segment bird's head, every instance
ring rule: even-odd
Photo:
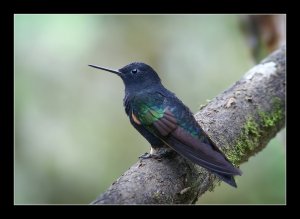
[[[115,70],[99,66],[93,65],[88,65],[95,68],[96,68],[114,73],[121,77],[124,83],[126,88],[130,88],[128,87],[135,88],[133,87],[140,89],[156,85],[161,83],[158,75],[149,65],[139,62],[135,62],[130,64],[129,64],[117,70]]]

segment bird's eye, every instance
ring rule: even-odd
[[[131,70],[132,75],[133,74],[135,74],[139,71],[136,69],[135,69]]]

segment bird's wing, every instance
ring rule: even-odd
[[[185,157],[191,160],[197,164],[211,170],[221,174],[234,175],[241,175],[240,170],[234,167],[219,150],[212,145],[204,143],[181,125],[179,125],[183,122],[176,118],[173,112],[175,106],[170,106],[166,105],[164,99],[161,98],[154,95],[146,95],[148,96],[136,98],[133,102],[134,106],[133,109],[132,116],[137,124],[142,125],[150,132],[158,137],[166,144]],[[195,125],[196,121],[191,113],[191,117],[187,116],[186,120],[187,124],[192,119],[191,125]]]

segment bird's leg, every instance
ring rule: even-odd
[[[171,148],[163,146],[164,147],[151,147],[150,149],[150,153],[147,152],[139,157],[139,158],[144,159],[152,158],[156,159],[160,159],[164,157],[168,157],[172,152],[174,152]]]
[[[141,159],[147,159],[152,157],[150,153],[147,152],[142,155],[138,157]]]
[[[150,153],[147,152],[140,156],[138,157],[142,159],[154,158],[155,157],[154,153],[155,155],[155,149],[152,147],[150,147]]]

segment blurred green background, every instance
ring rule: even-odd
[[[239,27],[239,17],[234,15],[20,15],[14,17],[14,34],[15,66],[14,78],[15,92],[15,167],[14,197],[16,204],[44,204],[74,203],[81,204],[90,203],[137,160],[138,156],[149,150],[148,142],[134,130],[125,114],[122,103],[124,88],[122,81],[115,75],[90,68],[87,64],[96,64],[113,68],[119,68],[133,61],[142,61],[152,66],[160,75],[164,84],[189,106],[192,111],[196,112],[201,104],[205,104],[207,99],[211,99],[240,79],[245,72],[255,64]],[[285,129],[269,143],[268,147],[240,167],[244,173],[242,177],[236,177],[238,189],[234,189],[223,183],[212,192],[208,192],[199,200],[199,204],[221,203],[256,204],[285,204]]]

